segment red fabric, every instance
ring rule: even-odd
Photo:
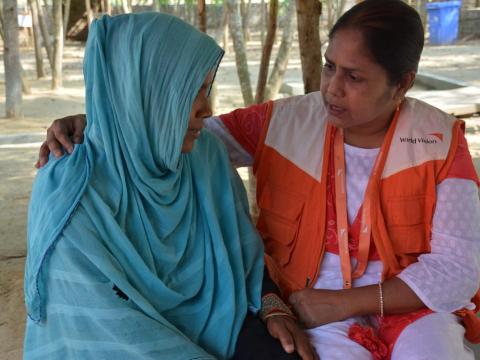
[[[427,309],[420,310],[408,313],[396,315],[389,315],[382,318],[379,315],[377,318],[378,324],[377,328],[366,326],[362,326],[357,323],[354,324],[350,327],[348,335],[350,339],[361,345],[371,352],[372,356],[375,360],[385,360],[390,359],[395,344],[402,331],[409,325],[424,316],[432,313],[432,311]]]
[[[479,181],[478,176],[475,169],[472,158],[469,151],[467,142],[463,132],[459,131],[458,134],[458,145],[452,165],[448,173],[447,178],[457,178],[471,180],[476,182],[477,186],[480,185]]]
[[[387,346],[383,343],[374,331],[373,327],[362,326],[358,323],[354,323],[349,329],[348,335],[350,339],[356,342],[361,345],[365,348],[371,353],[374,360],[381,360],[386,359],[388,354],[388,350]]]
[[[248,108],[238,109],[226,114],[221,115],[220,118],[230,133],[235,139],[251,156],[255,155],[256,150],[260,137],[261,132],[266,119],[268,107],[268,103],[249,106]]]
[[[480,303],[480,289],[471,300],[475,305],[475,309],[473,310],[462,309],[454,313],[461,317],[464,326],[466,330],[466,334],[465,335],[466,339],[472,343],[476,344],[480,344],[480,319],[476,314],[479,313]]]
[[[327,179],[326,230],[326,238],[325,247],[326,251],[334,254],[339,255],[336,214],[335,197],[335,183],[334,172],[333,149],[333,141],[331,141],[332,146],[328,170]],[[357,257],[359,248],[359,240],[361,220],[360,218],[362,211],[362,206],[361,206],[353,223],[349,227],[349,252],[352,257]],[[380,260],[380,258],[373,241],[370,241],[369,260]]]
[[[388,346],[388,359],[390,359],[394,346],[397,340],[401,333],[406,327],[422,317],[429,314],[434,313],[429,309],[423,309],[416,311],[412,312],[403,314],[385,316],[382,318],[378,316],[378,320],[379,324],[378,333],[379,338]]]

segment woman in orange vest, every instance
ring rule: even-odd
[[[417,12],[400,0],[366,0],[356,5],[342,16],[331,30],[326,51],[320,92],[265,103],[206,120],[206,127],[225,142],[233,163],[238,166],[253,165],[257,181],[257,203],[260,209],[257,227],[265,243],[266,261],[270,274],[306,329],[321,359],[473,359],[473,352],[464,346],[463,337],[477,343],[480,339],[476,295],[480,281],[480,204],[478,194],[478,180],[464,135],[464,123],[425,103],[404,96],[414,82],[424,41],[423,27]],[[81,133],[85,121],[82,117],[70,118],[55,122],[41,151],[39,167],[45,163],[49,148],[56,153],[72,146],[66,135]],[[275,296],[266,294],[263,301],[268,304]]]

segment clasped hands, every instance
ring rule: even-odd
[[[290,295],[289,300],[297,317],[299,322],[306,328],[314,328],[326,324],[343,320],[353,315],[353,309],[352,304],[349,304],[342,290],[333,290],[313,289],[307,288],[295,292]]]
[[[330,290],[312,289],[306,288],[293,293],[289,296],[289,301],[292,306],[299,323],[306,328],[312,328],[329,323],[343,320],[353,315],[354,311],[354,306],[348,303],[348,299],[342,295],[344,295],[342,290]],[[269,333],[280,341],[285,351],[290,353],[296,350],[303,359],[318,359],[318,356],[312,348],[305,333],[294,320],[286,316],[280,316],[267,319],[266,323]]]

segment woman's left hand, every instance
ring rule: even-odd
[[[284,350],[288,353],[293,353],[295,350],[303,360],[318,360],[319,358],[316,352],[305,333],[298,325],[295,320],[287,316],[272,316],[266,320],[266,326],[271,336],[279,340]]]
[[[344,320],[352,315],[352,311],[351,307],[342,295],[342,290],[301,289],[303,290],[295,292],[290,295],[289,300],[300,322],[307,328],[312,328],[333,322]]]

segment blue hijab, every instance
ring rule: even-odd
[[[105,17],[92,23],[85,52],[84,69],[88,120],[84,144],[76,146],[73,154],[51,162],[37,174],[33,187],[28,220],[28,252],[25,277],[25,294],[28,318],[25,345],[25,358],[145,358],[190,359],[225,358],[233,355],[238,334],[249,306],[258,310],[263,269],[263,248],[249,217],[246,196],[240,180],[231,167],[223,145],[211,134],[204,130],[190,154],[182,154],[181,149],[194,99],[208,73],[216,70],[223,53],[214,40],[174,17],[156,12]],[[122,327],[104,314],[118,308],[110,316],[123,318]],[[112,287],[120,291],[123,300],[114,294]]]

